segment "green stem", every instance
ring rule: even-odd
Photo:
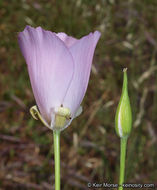
[[[119,143],[121,143],[120,148],[121,149],[120,152],[120,172],[119,185],[120,185],[118,189],[121,190],[123,190],[123,187],[122,186],[124,182],[125,170],[125,164],[126,152],[127,142],[127,138],[123,138],[125,137],[121,138],[121,142]]]
[[[60,190],[60,132],[58,131],[54,131],[54,153],[55,161],[54,159],[55,163],[55,190]]]

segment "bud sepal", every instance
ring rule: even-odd
[[[128,137],[131,131],[132,125],[132,114],[130,102],[128,94],[127,79],[127,68],[123,69],[124,74],[123,81],[123,85],[121,97],[117,108],[115,120],[115,127],[117,135],[121,138],[126,137]]]

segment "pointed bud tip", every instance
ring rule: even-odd
[[[128,69],[127,68],[123,68],[123,72],[127,72]]]

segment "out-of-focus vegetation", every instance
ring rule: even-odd
[[[157,165],[155,165],[157,157],[157,135],[156,131],[157,125],[157,0],[101,0],[97,1],[85,0],[65,0],[63,1],[51,0],[36,1],[32,0],[6,0],[0,2],[0,122],[0,190],[38,190],[43,189],[47,190],[51,189],[54,181],[53,140],[52,132],[46,128],[39,122],[33,120],[29,113],[29,108],[35,104],[30,84],[25,62],[22,56],[17,43],[17,33],[23,30],[26,25],[41,26],[46,29],[57,32],[61,31],[78,38],[95,30],[99,30],[102,34],[101,38],[96,49],[89,86],[83,104],[84,111],[82,115],[73,121],[70,127],[63,131],[61,137],[61,162],[62,189],[67,190],[87,189],[87,182],[100,182],[117,183],[119,176],[119,139],[116,135],[114,127],[114,123],[115,111],[120,97],[122,84],[122,68],[128,67],[129,92],[133,113],[133,129],[128,144],[128,151],[126,165],[126,182],[135,183],[155,183],[157,176]]]

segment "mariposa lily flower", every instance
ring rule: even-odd
[[[37,119],[39,118],[45,125],[51,129],[58,130],[62,130],[67,127],[76,116],[80,114],[81,110],[80,105],[84,97],[88,84],[91,68],[92,61],[95,48],[101,34],[97,31],[81,38],[82,39],[76,39],[64,33],[56,33],[44,30],[40,27],[34,28],[27,25],[23,32],[18,33],[18,37],[19,45],[27,64],[29,75],[33,92],[38,108],[35,106],[31,108],[31,112],[34,118]]]

